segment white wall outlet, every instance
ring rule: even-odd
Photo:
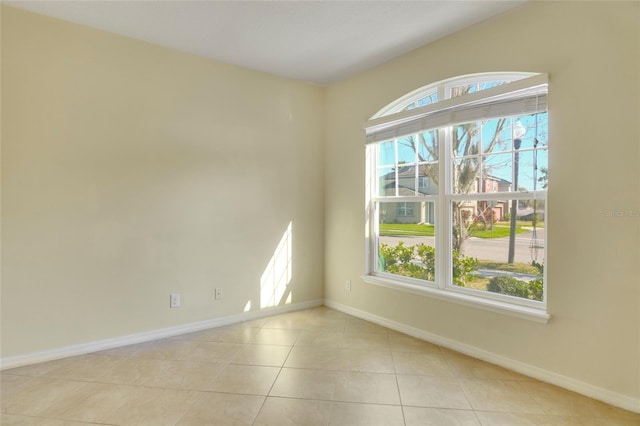
[[[223,292],[221,288],[216,288],[215,291],[214,296],[216,300],[222,299],[223,297]]]
[[[351,280],[346,280],[345,286],[345,290],[349,292],[351,291]]]
[[[180,307],[180,293],[172,293],[170,296],[170,308],[176,308]]]

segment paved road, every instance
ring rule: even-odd
[[[471,237],[465,242],[464,255],[480,259],[507,262],[508,258],[509,238],[507,237],[502,238],[486,239]],[[514,262],[531,263],[532,259],[530,246],[532,242],[532,231],[516,235],[515,243]],[[406,246],[411,246],[420,243],[434,246],[434,237],[410,236],[397,237],[385,236],[380,236],[380,242],[390,245],[397,245],[398,242],[404,241]],[[539,246],[544,246],[544,230],[539,230],[537,234]],[[538,251],[537,262],[542,263],[544,254],[544,250],[541,247]]]

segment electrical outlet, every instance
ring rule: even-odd
[[[215,291],[214,296],[216,300],[222,299],[223,297],[223,292],[221,288],[216,288]]]
[[[170,308],[176,308],[180,307],[180,293],[172,293],[170,296]]]
[[[346,280],[345,286],[345,290],[349,292],[351,291],[351,280]]]

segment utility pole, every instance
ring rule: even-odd
[[[513,132],[514,137],[513,141],[514,149],[514,177],[513,188],[514,192],[518,191],[519,158],[519,149],[522,142],[521,138],[525,135],[526,130],[522,124],[518,122]],[[516,225],[518,200],[514,199],[511,203],[511,214],[510,227],[509,242],[508,263],[513,265],[514,261],[515,247]]]

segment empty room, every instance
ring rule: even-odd
[[[1,271],[0,280],[0,425],[507,425],[640,425],[640,1],[7,1],[0,3]]]

